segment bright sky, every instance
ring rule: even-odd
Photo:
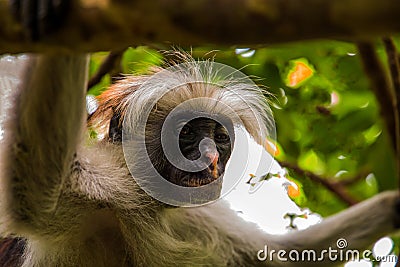
[[[284,215],[289,212],[290,213],[300,214],[309,213],[308,211],[303,211],[289,198],[284,185],[288,181],[284,178],[272,178],[267,181],[259,183],[254,190],[250,185],[246,183],[250,178],[249,174],[254,174],[258,177],[263,175],[269,172],[274,173],[286,173],[266,150],[252,140],[246,132],[246,142],[239,143],[235,142],[234,150],[225,175],[224,180],[241,175],[240,180],[235,188],[223,197],[231,204],[232,209],[240,212],[241,216],[245,219],[256,223],[267,232],[273,234],[282,234],[287,232],[287,227],[290,223],[288,219],[284,219]],[[299,229],[303,229],[320,221],[321,217],[316,214],[308,214],[308,219],[296,218],[295,222]],[[245,170],[235,170],[240,162],[244,162],[248,161]]]

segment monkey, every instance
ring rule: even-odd
[[[105,132],[103,140],[89,141],[85,138],[86,126],[85,98],[89,57],[85,54],[71,53],[46,53],[13,59],[19,70],[17,75],[7,71],[9,61],[0,61],[0,78],[7,79],[14,74],[20,82],[12,87],[0,150],[0,236],[6,238],[0,247],[0,263],[4,266],[293,266],[326,266],[338,264],[344,260],[331,261],[322,251],[330,247],[336,248],[336,241],[344,237],[348,243],[347,249],[363,249],[382,236],[395,232],[400,227],[398,192],[384,192],[306,229],[281,236],[269,235],[253,224],[241,219],[220,196],[226,164],[232,152],[238,119],[256,142],[261,143],[268,133],[269,116],[262,91],[225,76],[219,77],[212,64],[201,64],[187,58],[188,63],[175,67],[175,71],[159,69],[150,75],[126,77],[112,86],[99,97],[99,107],[91,118],[90,126]],[[296,261],[264,255],[267,247],[269,252],[314,250],[323,254],[321,261]],[[157,193],[161,186],[167,186],[173,194],[183,190],[183,194],[163,202]],[[176,151],[170,155],[162,148],[164,132],[167,139],[176,141]],[[176,167],[173,161],[193,163]],[[219,79],[217,83],[209,83],[210,77]],[[243,100],[250,108],[243,106],[239,100]],[[184,194],[199,189],[199,193]],[[184,170],[192,166],[195,171]]]
[[[334,244],[338,238],[347,238],[350,248],[363,248],[378,238],[396,230],[398,226],[398,194],[393,192],[383,193],[305,230],[294,232],[284,236],[270,236],[250,223],[243,221],[222,199],[195,207],[172,207],[148,195],[132,177],[124,160],[121,142],[121,119],[125,116],[141,116],[140,108],[149,105],[146,101],[152,94],[147,95],[139,89],[150,77],[126,77],[101,95],[99,107],[92,120],[94,125],[108,128],[106,139],[89,145],[83,143],[85,128],[85,88],[88,57],[84,55],[46,55],[30,55],[21,62],[23,73],[5,123],[5,134],[1,151],[1,235],[15,241],[8,251],[14,254],[2,255],[2,263],[11,258],[17,266],[249,266],[309,266],[313,263],[269,261],[260,261],[256,254],[267,245],[270,250],[289,249],[322,249]],[[167,116],[168,111],[162,107],[173,103],[212,93],[229,91],[230,87],[208,88],[195,83],[187,85],[192,94],[183,93],[179,90],[173,90],[158,102],[145,127],[148,135],[156,134],[162,122],[158,120]],[[166,178],[185,187],[198,186],[210,182],[214,168],[222,169],[226,159],[230,154],[230,145],[224,150],[214,147],[210,166],[204,171],[196,172],[192,181],[167,176],[170,169],[158,167]],[[216,120],[200,118],[181,128],[181,146],[185,149],[187,136],[200,127],[207,129],[200,134],[211,136],[210,132],[218,132],[219,138],[224,140],[233,126],[228,123],[225,129]],[[263,108],[263,94],[243,87],[241,94],[254,102],[260,112]],[[262,135],[261,130],[247,123],[248,130],[255,140]],[[239,109],[238,113],[251,120],[245,109]],[[126,108],[130,105],[137,111],[135,115]],[[169,72],[170,80],[181,77]],[[336,262],[319,262],[322,267]],[[182,76],[193,75],[193,68]],[[206,177],[204,182],[198,180],[203,173]],[[7,67],[7,62],[2,62],[1,70]],[[232,100],[219,97],[220,102]],[[150,142],[144,147],[155,148]],[[117,126],[110,131],[110,125]],[[156,154],[154,160],[161,158]],[[110,123],[113,118],[118,122]]]

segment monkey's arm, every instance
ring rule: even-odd
[[[200,228],[189,232],[198,232],[200,237],[207,243],[214,241],[221,250],[220,254],[231,253],[229,257],[235,266],[326,266],[339,264],[339,260],[329,260],[327,253],[322,254],[322,259],[314,261],[290,261],[288,254],[291,250],[296,250],[301,254],[305,250],[315,250],[317,258],[321,256],[322,250],[331,248],[338,249],[336,243],[341,237],[347,241],[347,249],[365,249],[379,238],[396,231],[399,225],[398,192],[385,192],[333,216],[326,219],[322,222],[305,230],[289,233],[285,235],[268,235],[255,225],[238,218],[236,213],[227,209],[223,201],[196,209],[188,210],[187,222]],[[280,256],[288,261],[281,261],[277,256],[278,250],[283,250],[287,253]],[[186,231],[192,226],[176,224],[178,228]],[[258,252],[261,257],[267,257],[260,261],[257,257]],[[260,250],[264,250],[267,245],[267,252]],[[269,259],[272,252],[272,261]],[[263,212],[261,206],[259,212]]]
[[[276,249],[295,249],[299,251],[308,250],[313,250],[317,251],[317,256],[321,257],[322,250],[329,250],[329,248],[336,250],[342,249],[344,251],[357,249],[361,250],[365,249],[383,236],[393,233],[400,227],[399,192],[385,192],[326,219],[322,223],[312,226],[306,230],[294,232],[281,237],[271,246],[276,246]],[[335,266],[339,261],[339,253],[335,254],[337,259],[329,259],[329,255],[325,253],[323,262],[319,261],[314,265],[326,266],[330,264]],[[360,252],[360,259],[363,257]],[[342,261],[346,261],[345,257]],[[302,266],[298,264],[294,266]]]
[[[70,175],[71,167],[84,124],[85,110],[85,94],[86,72],[88,60],[86,55],[71,55],[56,54],[52,55],[30,56],[27,61],[21,63],[21,67],[25,67],[17,94],[7,115],[9,119],[5,128],[5,144],[1,157],[2,166],[1,173],[2,206],[1,217],[8,215],[7,222],[12,231],[18,231],[25,228],[34,229],[42,228],[50,221],[57,209],[57,205],[65,179]]]

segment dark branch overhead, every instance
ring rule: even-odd
[[[18,24],[12,21],[6,0],[0,0],[0,53],[10,52],[45,51],[60,49],[79,51],[93,51],[117,49],[121,47],[164,42],[183,46],[204,44],[225,45],[261,45],[320,38],[341,38],[351,40],[388,35],[400,32],[400,0],[354,0],[350,1],[338,0],[196,0],[137,0],[131,1],[83,0],[79,7],[75,7],[65,28],[55,35],[34,44],[26,41]]]

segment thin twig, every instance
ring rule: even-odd
[[[353,185],[366,177],[370,172],[368,171],[362,171],[360,172],[354,176],[349,178],[345,178],[345,179],[332,182],[332,184],[336,186],[337,185],[346,187],[349,186]],[[331,180],[330,178],[329,180]]]
[[[317,183],[322,185],[330,191],[334,193],[336,195],[342,200],[349,205],[354,205],[358,203],[358,201],[356,200],[348,194],[345,190],[344,186],[338,183],[333,183],[328,179],[309,171],[303,169],[299,166],[296,164],[278,160],[278,163],[283,167],[289,168],[298,174],[302,176],[306,176],[307,177],[311,180]]]

